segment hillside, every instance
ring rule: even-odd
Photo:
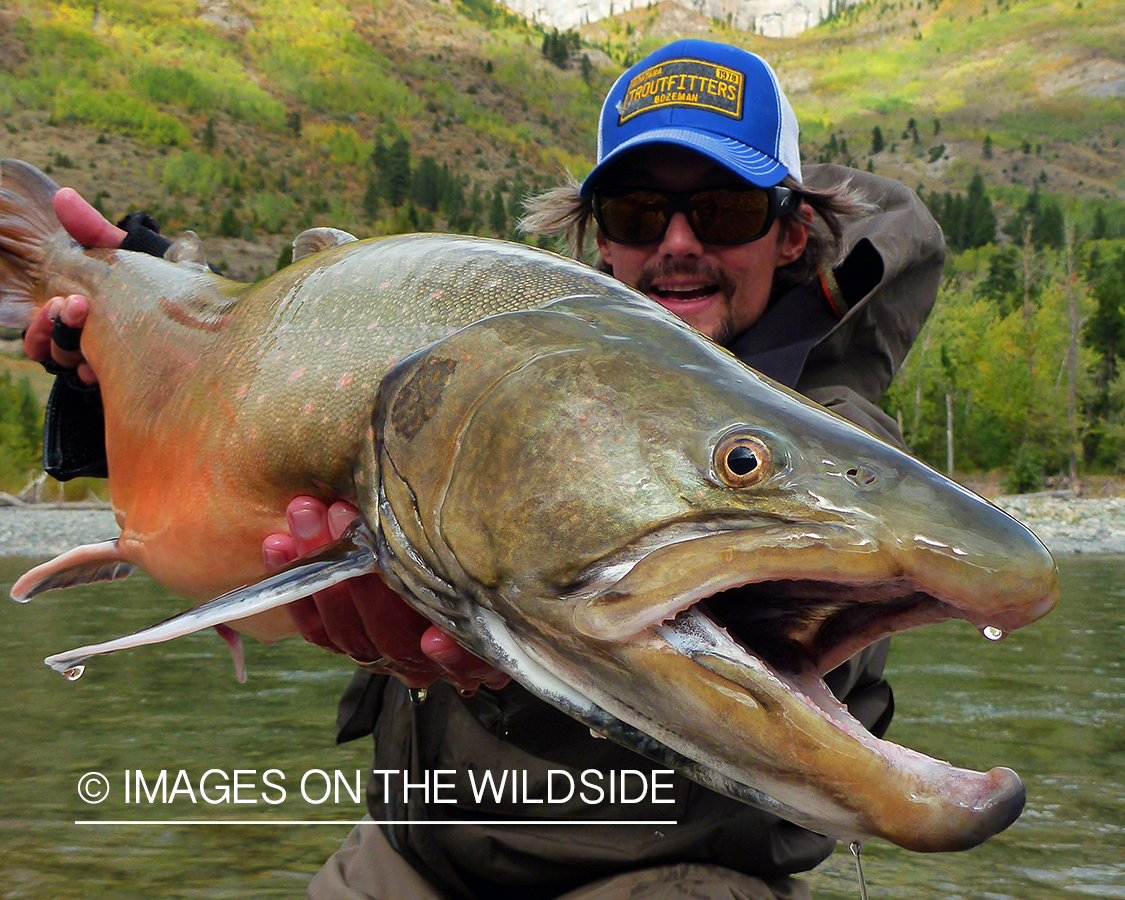
[[[1033,188],[1076,198],[1108,201],[1119,217],[1125,194],[1125,2],[980,2],[976,0],[879,1],[847,8],[841,15],[792,39],[778,40],[742,35],[671,10],[663,15],[676,23],[666,28],[658,12],[636,13],[586,27],[582,35],[621,58],[649,51],[674,35],[711,35],[748,47],[773,63],[802,124],[802,157],[809,161],[829,155],[865,168],[870,160],[876,171],[926,190],[962,190],[977,169],[1000,195],[1013,197]],[[885,137],[886,149],[872,155],[872,132],[877,125]],[[848,151],[829,152],[832,135],[837,148],[846,139]],[[985,156],[985,139],[990,138],[991,158]]]
[[[195,6],[158,6],[150,0],[79,0],[25,4],[0,0],[0,155],[26,159],[85,193],[113,219],[137,208],[151,212],[170,234],[190,227],[200,233],[211,260],[234,278],[255,279],[282,265],[291,237],[311,225],[332,225],[363,235],[440,229],[512,238],[524,194],[556,183],[564,169],[582,176],[594,161],[596,120],[604,92],[627,64],[675,37],[698,36],[738,43],[773,62],[802,123],[804,160],[838,161],[899,179],[922,193],[942,224],[953,253],[938,306],[883,405],[901,421],[911,451],[937,466],[954,456],[962,472],[1007,470],[1007,488],[1028,491],[1061,472],[1122,473],[1125,462],[1125,0],[868,0],[789,40],[739,32],[669,1],[583,26],[580,33],[548,33],[488,0],[207,0]],[[0,489],[19,490],[36,466],[40,402],[51,380],[17,355],[16,334],[0,335]]]
[[[331,224],[365,234],[429,227],[507,235],[522,192],[553,183],[563,169],[584,173],[594,155],[594,124],[602,95],[624,65],[672,37],[694,35],[737,42],[773,61],[803,124],[803,156],[850,161],[928,191],[963,190],[977,169],[1003,208],[1018,205],[1031,187],[1058,195],[1081,221],[1099,204],[1112,228],[1125,235],[1125,5],[1121,0],[1046,0],[867,2],[793,39],[775,40],[732,30],[669,2],[585,26],[562,67],[545,59],[543,31],[486,0],[384,0],[338,3],[231,0],[168,8],[139,0],[24,5],[0,0],[0,154],[27,159],[96,199],[112,218],[137,207],[154,211],[170,231],[190,227],[204,235],[213,258],[241,278],[271,271],[286,241],[308,224]],[[397,141],[406,148],[415,182],[422,167],[436,183],[417,197],[407,174],[404,194],[389,187],[387,152]],[[885,135],[885,149],[871,154],[875,126]]]

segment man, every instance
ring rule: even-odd
[[[891,440],[899,440],[894,423],[876,405],[924,320],[936,293],[943,255],[940,232],[912,192],[885,180],[852,172],[853,189],[841,188],[847,171],[825,167],[802,180],[795,119],[771,69],[754,55],[723,45],[684,40],[665,47],[625,73],[610,91],[601,114],[598,164],[584,183],[566,186],[532,202],[526,226],[544,233],[568,233],[578,246],[593,217],[601,266],[662,304],[757,368]],[[670,805],[600,803],[544,812],[506,797],[432,808],[378,775],[368,784],[368,807],[374,819],[399,824],[359,826],[311,884],[310,897],[506,898],[808,897],[808,889],[790,876],[819,864],[833,842],[676,777]],[[552,771],[652,769],[656,766],[605,740],[486,669],[461,656],[447,672],[458,687],[438,681],[420,705],[401,681],[360,670],[340,703],[339,740],[374,733],[377,771],[406,772],[414,784],[438,769],[520,772],[536,797]],[[386,634],[372,634],[362,589],[349,596],[311,601],[300,612],[305,636],[384,670],[395,663]],[[890,720],[892,695],[882,676],[886,644],[871,648],[828,675],[827,682],[866,726],[880,735]],[[265,549],[268,562],[281,562],[335,534],[352,511],[344,504],[325,509],[300,498],[289,508],[293,536],[272,536]],[[618,820],[676,819],[676,827],[550,824],[554,817]],[[67,324],[81,327],[81,299],[69,298],[58,310]],[[419,640],[432,660],[435,642],[454,655],[447,637],[427,631]],[[545,815],[547,824],[531,826],[494,823]],[[43,359],[45,323],[29,333]],[[466,822],[454,827],[411,823],[450,819]],[[834,266],[841,237],[847,256]]]

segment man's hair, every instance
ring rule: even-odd
[[[805,249],[800,259],[776,270],[770,296],[775,297],[798,285],[815,283],[819,266],[835,264],[842,249],[843,219],[871,214],[873,208],[854,191],[847,180],[827,188],[812,188],[787,175],[780,184],[793,191],[798,201],[778,218],[783,230],[793,224],[807,222],[802,211],[806,205],[814,212]],[[517,226],[525,233],[564,239],[567,254],[579,259],[586,259],[588,236],[593,219],[592,199],[580,197],[580,182],[568,173],[562,185],[526,199],[524,203],[525,213]],[[611,269],[599,259],[595,265],[607,273]]]

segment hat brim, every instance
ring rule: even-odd
[[[643,146],[658,144],[678,146],[697,152],[729,170],[737,176],[758,187],[772,187],[781,182],[789,173],[788,168],[772,157],[742,143],[726,137],[695,129],[668,127],[647,131],[621,143],[591,171],[582,184],[579,195],[588,199],[593,192],[594,186],[607,169],[624,154]]]

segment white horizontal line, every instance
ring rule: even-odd
[[[425,820],[417,821],[327,820],[218,820],[75,820],[74,825],[81,826],[193,825],[315,825],[327,826],[384,825],[405,825],[414,826],[437,825],[508,826],[602,825],[618,826],[625,825],[652,826],[656,825],[673,826],[678,824],[678,820],[529,820]]]

